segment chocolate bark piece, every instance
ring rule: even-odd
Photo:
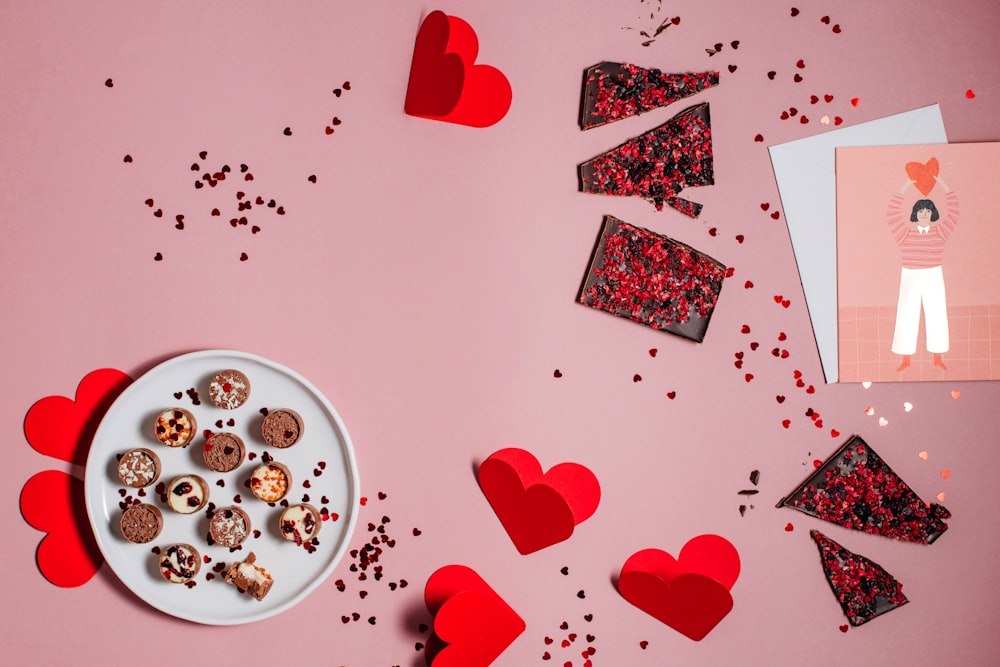
[[[882,567],[865,557],[855,554],[816,530],[811,530],[810,535],[818,546],[825,575],[835,595],[851,625],[859,626],[882,614],[906,604],[908,600],[902,592],[902,585]]]
[[[300,415],[291,409],[278,409],[268,412],[261,425],[261,433],[264,440],[267,444],[277,448],[286,448],[298,443],[304,431],[304,424]]]
[[[222,473],[229,472],[235,469],[242,464],[245,458],[246,451],[244,443],[240,437],[232,433],[226,432],[221,432],[212,435],[203,446],[203,457],[206,464],[211,470]]]
[[[906,541],[932,544],[948,527],[944,520],[952,516],[942,505],[925,503],[882,459],[861,437],[855,435],[837,450],[791,493],[777,503],[776,507],[789,507],[809,515],[852,529]]]
[[[234,585],[241,592],[250,594],[259,601],[265,597],[273,585],[273,579],[266,569],[256,565],[256,555],[252,551],[244,562],[234,562],[226,572],[224,579],[227,583]]]
[[[137,448],[125,452],[118,461],[117,474],[122,483],[130,487],[137,488],[147,487],[156,482],[160,475],[161,465],[159,457],[151,450],[144,448]]]
[[[200,510],[207,504],[209,496],[209,486],[203,478],[197,475],[182,475],[173,479],[168,486],[166,492],[168,506],[173,510],[182,514],[192,514]]]
[[[161,550],[158,563],[160,573],[166,581],[173,583],[187,583],[195,577],[200,569],[201,563],[201,557],[197,549],[186,543],[170,544]]]
[[[666,204],[692,217],[698,217],[703,206],[676,196],[686,187],[695,187],[714,184],[714,164],[709,105],[704,103],[687,109],[660,126],[578,166],[581,192],[621,196],[639,196],[651,202],[658,211]]]
[[[170,447],[185,447],[192,442],[197,432],[197,423],[192,413],[185,409],[177,407],[165,410],[158,415],[154,429],[154,434],[160,443]]]
[[[249,516],[243,509],[233,506],[215,510],[209,522],[209,533],[213,541],[223,547],[235,548],[244,542],[252,531],[252,524]]]
[[[606,61],[585,70],[581,107],[580,128],[585,130],[600,126],[665,106],[719,84],[719,72],[687,73],[665,73],[657,69],[644,68],[632,64]]]
[[[130,506],[124,510],[120,519],[120,529],[122,534],[128,541],[138,544],[148,543],[159,535],[163,527],[163,516],[159,509],[154,505],[139,503]]]
[[[280,463],[272,461],[256,467],[250,478],[250,487],[253,494],[258,498],[266,502],[277,502],[284,498],[291,486],[291,474],[288,468]]]
[[[220,372],[209,382],[209,397],[213,404],[224,409],[235,409],[243,405],[249,397],[251,390],[251,384],[246,375],[239,370],[229,369]]]
[[[726,274],[726,267],[714,259],[684,244],[646,229],[639,228],[611,216],[605,216],[602,231],[577,301],[586,305],[700,343],[704,338]]]
[[[319,533],[322,523],[321,515],[315,507],[307,503],[291,505],[282,512],[279,521],[279,528],[284,539],[294,542],[300,546],[311,541]]]

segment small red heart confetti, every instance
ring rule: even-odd
[[[836,34],[840,34],[841,32],[841,28],[839,24],[835,24],[832,29],[832,32]]]
[[[717,234],[717,228],[713,227],[708,230],[709,235],[715,237]]]
[[[807,116],[804,115],[800,117],[800,123],[803,124],[807,124],[809,121]]]
[[[781,422],[783,427],[787,430],[789,428],[791,423],[790,420],[786,419]]]
[[[759,143],[763,142],[764,138],[761,134],[757,133],[759,134],[755,135],[754,141]]]
[[[734,73],[737,69],[737,66],[735,65],[730,65],[729,64],[728,69],[730,73]]]
[[[840,116],[835,116],[834,121],[835,126],[840,126],[838,125],[842,124],[843,120]]]
[[[796,67],[800,69],[802,69],[806,66],[803,59],[799,59],[796,63]]]
[[[114,84],[112,79],[108,78],[105,82],[105,86],[109,88],[112,88]]]
[[[749,325],[745,324],[741,326],[741,333],[745,334],[749,334],[751,331]]]
[[[797,8],[793,7],[791,9],[791,17],[795,17],[799,15],[799,11]]]
[[[796,73],[793,78],[794,82],[798,83],[803,81],[803,78],[800,74]]]
[[[740,43],[739,40],[735,40],[731,42],[731,46],[734,50],[737,49],[738,49]]]
[[[778,220],[780,217],[780,212],[778,211],[774,211],[771,215],[770,217],[775,220]]]
[[[819,20],[823,23],[828,25],[830,22],[830,17],[828,16],[824,16]]]
[[[248,256],[246,252],[242,252],[240,256],[240,261],[246,261],[248,260]]]
[[[787,523],[784,529],[787,532],[791,532],[795,529],[793,525],[790,521],[789,523]]]
[[[840,631],[843,633],[847,633],[850,627],[846,624],[844,624],[839,626]]]
[[[780,116],[779,118],[782,120],[786,120],[790,117],[788,111],[783,111]]]
[[[840,436],[840,432],[836,429],[831,429],[831,437],[836,438]]]
[[[827,94],[824,95],[824,100],[826,103],[830,103],[834,99],[833,95]]]
[[[818,468],[822,465],[822,461],[818,459],[815,459],[813,462],[814,468]]]
[[[736,241],[741,244],[743,243],[745,239],[744,235],[740,234],[739,234],[735,236]]]
[[[284,127],[283,134],[286,136],[290,136],[292,135],[292,131],[290,127],[286,127],[285,129]]]
[[[156,217],[162,217],[163,214],[162,209],[157,208],[152,214]]]
[[[806,393],[811,394],[815,393],[815,389],[813,385],[809,385],[806,389]]]
[[[633,378],[633,382],[636,383],[642,381],[642,379],[641,375],[637,374],[634,374]]]
[[[818,103],[819,99],[817,95],[811,95],[810,98],[810,104],[814,104]]]
[[[759,343],[755,341],[754,341],[750,343],[750,349],[753,351],[757,351],[755,350],[759,347]]]
[[[754,287],[753,281],[747,280],[744,285],[745,289],[750,289]]]
[[[966,98],[970,99],[974,99],[975,98],[975,94],[973,90],[972,89],[968,89],[965,93]]]
[[[650,348],[648,352],[651,357],[655,357],[658,351],[657,348]]]
[[[750,373],[746,373],[748,374],[745,374],[745,380],[748,384],[750,382],[754,379],[754,375]]]
[[[786,399],[787,398],[783,395],[776,395],[776,400],[779,404],[783,403]]]
[[[855,97],[856,98],[852,98],[851,101],[852,106],[857,107],[859,104],[859,98]]]
[[[123,159],[124,163],[128,164],[133,162],[133,158],[130,154],[126,154]]]
[[[782,307],[787,309],[790,305],[790,300],[784,299],[781,302]]]
[[[681,22],[681,18],[679,17],[674,17],[671,19],[671,23],[676,26],[677,25]]]
[[[154,261],[160,261],[163,259],[163,255],[159,252],[157,252],[154,256]]]
[[[317,179],[316,175],[310,175],[307,179],[310,183],[314,183],[314,185],[317,181]]]
[[[553,377],[557,378],[561,378],[563,375],[559,369],[555,369],[554,374],[553,372]]]
[[[674,400],[676,396],[676,392],[674,391],[668,391],[666,395],[668,399],[673,400]]]

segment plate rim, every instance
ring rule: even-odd
[[[167,615],[194,623],[213,626],[233,626],[251,623],[267,619],[289,610],[306,598],[327,579],[341,562],[348,551],[358,520],[361,494],[360,475],[352,439],[340,414],[325,395],[310,381],[298,372],[280,363],[254,353],[234,349],[212,348],[179,354],[158,363],[134,379],[114,400],[102,416],[91,440],[84,469],[84,502],[90,528],[105,563],[118,580],[133,594],[147,605]],[[107,416],[137,388],[142,381],[163,368],[207,357],[217,357],[254,362],[287,375],[300,384],[318,400],[331,418],[342,439],[342,447],[349,473],[348,505],[350,509],[339,547],[326,568],[298,594],[286,602],[268,609],[235,618],[221,617],[181,615],[151,602],[117,571],[107,554],[101,532],[98,528],[95,504],[92,500],[92,490],[99,485],[95,482],[100,472],[99,468],[107,463],[94,455],[94,446],[106,425]]]

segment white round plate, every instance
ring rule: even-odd
[[[96,431],[85,469],[85,493],[87,512],[99,546],[109,566],[128,588],[151,606],[179,618],[211,625],[235,625],[268,618],[294,606],[324,581],[345,554],[357,520],[360,486],[354,451],[347,430],[333,406],[309,381],[290,369],[262,357],[238,351],[210,350],[181,355],[158,365],[132,383],[113,403]],[[236,551],[207,543],[208,521],[205,509],[190,515],[175,513],[162,501],[155,489],[181,474],[197,474],[207,481],[215,508],[237,505],[248,513],[258,536],[252,536]],[[282,505],[272,506],[254,497],[245,483],[265,453],[291,470],[292,484],[286,499],[290,504],[307,501],[319,509],[326,508],[332,517],[322,523],[314,553],[282,538],[278,527]],[[164,516],[164,529],[156,539],[144,546],[126,541],[119,530],[122,505],[129,496],[157,506]],[[179,542],[191,544],[211,561],[202,564],[193,586],[170,583],[160,577],[155,549]],[[117,455],[140,446],[155,451],[163,464],[159,481],[137,497],[137,489],[125,487],[117,476]],[[248,454],[243,464],[230,473],[215,473],[206,466],[202,457],[205,430],[233,432],[244,440]],[[158,443],[153,432],[158,413],[173,407],[184,407],[196,417],[199,434],[188,448],[171,448]],[[264,409],[294,409],[302,418],[304,428],[301,440],[286,450],[267,446],[259,435]],[[271,573],[275,583],[261,602],[224,582],[225,571],[215,569],[247,558],[250,552],[256,553],[256,564]],[[251,393],[245,405],[231,411],[215,407],[208,398],[208,383],[219,372],[230,368],[242,371],[250,379]],[[190,389],[196,391],[200,404],[194,405]]]

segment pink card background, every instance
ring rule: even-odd
[[[5,310],[0,411],[9,475],[0,503],[7,604],[0,640],[12,662],[123,661],[146,651],[153,636],[205,656],[225,647],[227,660],[358,666],[422,664],[423,582],[448,562],[470,565],[525,619],[528,628],[496,664],[579,664],[591,633],[595,665],[836,663],[845,654],[856,664],[992,664],[1000,647],[995,496],[997,383],[824,385],[766,146],[939,101],[952,142],[1000,140],[996,2],[802,2],[794,19],[788,2],[455,2],[445,5],[314,2],[67,3],[51,1],[3,5],[0,118],[6,133],[0,152],[0,300]],[[134,376],[178,352],[220,347],[253,351],[298,370],[320,388],[343,416],[357,449],[366,506],[355,543],[386,515],[398,545],[383,556],[384,582],[359,582],[346,560],[329,582],[293,610],[259,624],[230,628],[201,627],[165,616],[133,597],[105,567],[84,587],[60,590],[41,578],[33,558],[40,534],[22,521],[17,498],[24,481],[41,469],[80,471],[34,452],[23,439],[23,415],[42,396],[71,393],[88,370],[114,366]],[[578,194],[575,166],[687,108],[684,102],[583,134],[577,127],[581,74],[590,64],[615,59],[677,71],[721,70],[721,84],[690,100],[711,102],[717,185],[684,194],[706,205],[698,222],[634,201]],[[699,346],[589,309],[573,302],[605,213],[686,242],[733,267],[704,343]],[[860,433],[926,501],[945,492],[952,529],[928,549],[842,530],[772,506],[851,433]],[[743,562],[732,611],[702,642],[694,643],[626,604],[612,581],[630,553],[655,546],[675,554],[691,536],[721,534],[736,546]],[[602,485],[602,505],[567,541],[526,557],[518,555],[476,486],[474,465],[508,445],[529,449],[547,466],[575,460],[594,470]],[[479,131],[402,114],[413,41],[422,17],[436,8],[463,17],[479,34],[480,60],[503,69],[515,91],[511,111],[498,125]],[[824,578],[808,529],[816,527],[899,577],[912,604],[842,635],[846,621]],[[254,176],[252,193],[286,206],[286,216],[258,206],[249,215],[262,231],[229,227],[236,182],[195,191],[190,166],[204,149],[208,166],[248,164]],[[737,512],[752,469],[762,471],[752,510]],[[675,16],[682,18],[645,48],[640,34]],[[285,637],[317,637],[290,657]]]
[[[844,381],[914,379],[913,375],[878,374],[880,359],[895,367],[900,358],[887,352],[891,346],[899,282],[899,251],[888,230],[885,214],[889,200],[908,179],[904,167],[908,162],[926,163],[933,156],[940,162],[940,176],[959,199],[959,226],[946,246],[943,266],[953,344],[946,355],[948,370],[933,379],[994,379],[1000,377],[1000,266],[995,259],[1000,243],[1000,204],[996,196],[1000,143],[954,143],[946,146],[890,147],[858,147],[837,149],[837,185],[838,307],[845,320],[867,330],[874,321],[873,337],[867,331],[842,337]],[[903,205],[907,216],[914,202],[925,197],[913,186],[904,194]],[[938,185],[926,197],[938,202],[943,216],[945,191]],[[863,317],[855,313],[867,313],[877,308],[878,317]],[[860,351],[860,358],[849,347],[853,345]]]

